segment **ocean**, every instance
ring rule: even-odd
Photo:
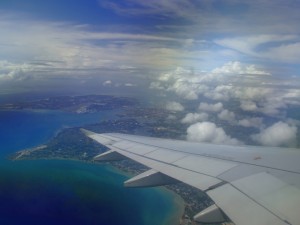
[[[56,111],[0,111],[0,224],[9,225],[36,225],[65,224],[80,225],[84,224],[99,225],[172,225],[177,224],[183,209],[181,199],[173,193],[163,188],[135,189],[124,188],[123,183],[129,176],[107,164],[93,164],[76,161],[60,160],[44,160],[10,161],[6,159],[9,154],[22,149],[36,146],[44,143],[65,127],[80,126],[90,123],[94,123],[104,119],[112,119],[116,115],[110,111],[92,114],[78,114]]]

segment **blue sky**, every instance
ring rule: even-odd
[[[90,93],[106,93],[122,95],[147,96],[159,99],[158,104],[164,105],[170,111],[187,115],[183,118],[175,118],[185,124],[195,125],[190,131],[200,135],[201,129],[212,130],[211,135],[203,138],[220,137],[221,143],[241,143],[227,134],[222,127],[217,127],[223,122],[229,126],[250,127],[258,131],[251,139],[259,144],[295,146],[300,118],[289,115],[289,109],[300,107],[300,16],[299,12],[300,4],[299,0],[255,0],[251,1],[237,0],[95,0],[53,0],[49,1],[31,0],[1,0],[0,5],[0,97],[19,93],[44,92],[77,94]],[[287,138],[275,131],[280,129],[286,130]],[[274,124],[267,123],[266,117],[271,118]],[[233,109],[229,107],[234,102],[237,107]],[[192,101],[194,108],[188,107]],[[174,119],[175,115],[169,115]]]
[[[272,1],[262,0],[249,1],[235,0],[206,0],[200,1],[184,0],[161,0],[157,1],[135,0],[120,1],[116,0],[58,0],[46,1],[30,0],[26,1],[16,0],[0,1],[0,27],[1,31],[0,42],[0,84],[3,93],[10,92],[21,92],[33,86],[58,86],[67,81],[73,84],[77,82],[95,84],[92,80],[99,82],[113,80],[119,87],[127,81],[147,85],[158,78],[163,72],[174,71],[178,68],[190,69],[199,73],[209,72],[227,65],[237,65],[232,62],[236,62],[245,68],[251,66],[256,70],[272,75],[273,80],[285,79],[293,84],[299,82],[300,38],[300,31],[299,26],[300,16],[298,12],[300,1],[286,0],[276,0]],[[236,73],[240,74],[246,71],[235,71],[238,68],[231,68]]]
[[[32,0],[27,1],[13,0],[0,2],[1,19],[1,28],[6,34],[0,39],[2,46],[8,46],[0,56],[2,60],[7,60],[17,63],[29,63],[39,58],[51,61],[54,57],[59,60],[66,61],[61,55],[50,55],[52,45],[70,50],[81,47],[86,50],[86,56],[78,56],[83,62],[89,57],[95,57],[95,53],[86,47],[88,46],[100,51],[107,56],[97,58],[115,65],[123,63],[133,67],[167,69],[172,69],[178,66],[185,66],[192,67],[197,70],[209,70],[231,61],[243,61],[243,63],[254,64],[272,70],[280,64],[283,66],[288,65],[289,72],[295,76],[299,68],[299,17],[297,9],[300,4],[296,1],[289,1],[277,0],[273,1],[259,0],[248,2],[236,0],[184,1],[177,0],[167,1],[144,1],[130,0],[126,1],[86,0],[73,1],[69,0],[57,1],[44,1]],[[45,49],[44,53],[38,54],[40,47]],[[46,41],[38,45],[34,45],[35,39],[39,42]],[[11,47],[19,43],[18,49]],[[29,54],[22,57],[25,50]],[[128,53],[132,61],[125,57]],[[74,60],[75,56],[69,57],[70,61]],[[27,48],[31,48],[30,52]],[[147,51],[147,55],[143,50]]]

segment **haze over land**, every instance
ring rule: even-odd
[[[299,2],[292,0],[258,0],[252,1],[230,0],[195,1],[144,1],[130,0],[126,1],[86,0],[43,1],[31,0],[25,2],[18,0],[0,2],[0,46],[0,89],[1,98],[9,98],[14,95],[23,96],[34,94],[38,96],[56,95],[107,94],[134,96],[148,104],[154,104],[158,107],[166,107],[170,112],[169,119],[186,127],[186,139],[194,141],[204,141],[223,144],[250,144],[276,146],[299,147],[299,128],[300,84],[299,63],[300,55]]]

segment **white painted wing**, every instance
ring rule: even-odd
[[[287,224],[300,225],[300,151],[296,149],[273,148],[269,147],[235,146],[218,145],[203,143],[197,143],[175,140],[171,140],[114,133],[98,134],[84,130],[87,136],[106,146],[111,150],[145,165],[162,174],[190,185],[206,192],[213,200],[220,209],[237,225],[272,225]],[[154,174],[151,170],[148,174]]]

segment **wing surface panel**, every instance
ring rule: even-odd
[[[149,146],[136,143],[130,143],[132,144],[127,143],[127,147],[124,147],[123,143],[122,141],[122,145],[114,144],[112,146],[117,148],[124,149],[125,149],[133,153],[140,155],[144,155],[151,152],[155,151],[157,148],[158,147]]]
[[[186,169],[216,177],[221,174],[230,169],[231,169],[239,164],[232,162],[227,162],[223,160],[211,159],[206,157],[196,156],[188,156],[174,163],[175,165]]]
[[[201,174],[178,167],[171,164],[166,163],[162,161],[154,160],[153,159],[142,156],[128,152],[128,151],[113,148],[111,149],[115,150],[121,154],[142,164],[147,166],[148,167],[167,175],[168,176],[197,188],[201,190],[205,190],[210,188],[212,186],[216,185],[222,181],[218,179],[204,174]]]
[[[155,160],[159,160],[167,163],[171,163],[179,160],[187,156],[187,154],[172,151],[159,148],[155,151],[149,153],[144,156],[146,156],[150,158]]]
[[[299,207],[300,199],[300,190],[297,188],[284,182],[275,177],[270,174],[263,172],[246,177],[232,182],[232,185],[245,193],[253,199],[254,199],[262,205],[263,205],[275,214],[292,224],[296,224],[297,221],[293,221],[293,218],[297,218],[297,214],[299,214],[295,208]]]
[[[284,225],[288,224],[271,212],[266,208],[258,204],[253,200],[243,193],[238,190],[234,187],[229,184],[226,184],[213,190],[206,192],[212,199],[236,225],[241,225]]]
[[[87,135],[97,141],[105,145],[112,150],[149,167],[154,170],[204,191],[208,194],[223,211],[234,223],[242,225],[268,225],[291,224],[295,225],[300,224],[300,217],[299,213],[300,205],[300,151],[287,149],[255,147],[235,146],[226,146],[161,139],[122,134],[94,134],[88,133]],[[105,143],[101,142],[103,139]]]
[[[299,149],[283,148],[270,147],[252,146],[237,146],[221,145],[206,143],[200,143],[190,142],[179,140],[174,140],[140,136],[123,134],[114,133],[110,134],[106,134],[107,137],[110,136],[113,138],[118,138],[120,139],[151,146],[159,147],[163,149],[169,149],[169,150],[182,152],[194,155],[202,156],[236,162],[250,165],[259,166],[291,172],[300,173],[299,153]]]

